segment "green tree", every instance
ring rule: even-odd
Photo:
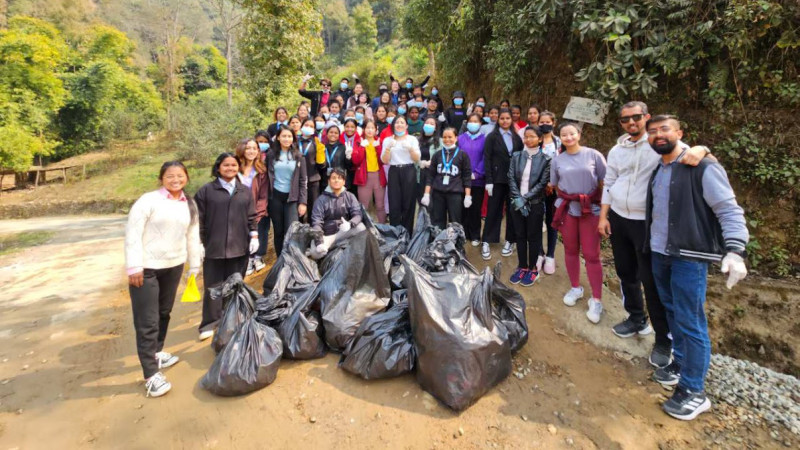
[[[206,45],[204,46],[195,44],[192,48],[191,52],[187,55],[179,69],[179,73],[182,78],[184,95],[192,95],[206,89],[217,88],[226,82],[227,62],[218,49],[212,45]]]
[[[246,88],[253,96],[260,108],[265,109],[273,100],[296,90],[300,77],[312,68],[322,53],[323,47],[320,35],[322,19],[319,14],[319,0],[243,0],[242,4],[246,11],[244,22],[244,30],[239,46],[246,75]]]
[[[92,61],[101,60],[107,60],[112,61],[123,67],[129,68],[133,66],[133,54],[136,49],[136,44],[123,32],[113,27],[105,25],[92,25],[84,35],[83,41],[78,44],[78,49],[82,54],[84,59]]]
[[[352,9],[352,17],[354,24],[355,41],[359,54],[365,54],[370,55],[377,49],[377,27],[371,6],[367,0],[364,0]]]
[[[342,64],[352,60],[357,54],[355,51],[356,42],[355,25],[354,20],[347,11],[344,0],[335,0],[333,1],[325,2],[322,7],[322,36],[325,50],[325,54],[329,56],[335,63]]]
[[[4,126],[0,126],[0,168],[13,170],[19,172],[27,170],[30,166],[34,156],[46,153],[46,148],[43,140],[31,134],[18,124],[8,124]]]

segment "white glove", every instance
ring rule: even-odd
[[[198,275],[199,271],[199,268],[190,268],[187,273],[186,276],[186,278],[187,280],[193,276],[194,276]]]
[[[727,253],[721,262],[721,272],[730,274],[726,283],[727,289],[732,289],[737,283],[745,278],[748,272],[744,260],[741,256],[734,253]]]
[[[341,220],[342,222],[339,227],[339,232],[346,232],[350,230],[351,228],[351,223],[343,218]]]
[[[323,243],[316,245],[315,250],[315,254],[312,255],[313,259],[320,259],[326,255],[328,251],[328,247]]]
[[[463,206],[464,204],[464,208],[470,208],[472,204],[472,197],[470,196],[465,196]]]
[[[346,159],[352,159],[353,149],[353,147],[347,144],[345,152]]]
[[[420,201],[421,205],[428,207],[430,203],[430,194],[426,193],[425,193],[421,199]]]
[[[445,116],[442,114],[441,114],[438,119],[440,123],[441,122],[445,122],[446,120]]]
[[[487,184],[485,187],[486,192],[487,192],[490,197],[493,195],[493,184]]]
[[[258,237],[252,237],[249,244],[249,253],[254,255],[257,251],[259,247],[259,242]]]
[[[430,160],[423,160],[419,161],[419,166],[421,169],[425,169],[429,167],[430,167]]]
[[[313,77],[312,75],[307,73],[303,77],[303,82],[307,82],[309,80]]]
[[[352,76],[354,80],[355,83],[355,80],[359,78],[357,75],[358,74],[353,73]]]

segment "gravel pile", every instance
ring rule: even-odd
[[[742,422],[756,425],[783,426],[794,434],[800,437],[800,382],[797,378],[762,367],[755,363],[713,353],[706,383],[707,393],[717,400],[732,405],[731,412]]]

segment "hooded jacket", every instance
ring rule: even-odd
[[[315,203],[311,215],[311,224],[313,229],[322,231],[325,236],[337,234],[342,217],[350,223],[354,227],[362,222],[361,205],[353,194],[344,189],[338,196],[328,187],[320,196]]]
[[[609,152],[607,158],[607,167],[602,195],[601,204],[609,205],[614,212],[622,217],[632,220],[645,220],[648,183],[652,174],[658,165],[661,159],[658,153],[653,150],[648,141],[648,136],[645,132],[640,139],[634,142],[628,134],[621,136],[614,147]],[[685,149],[689,149],[687,144],[678,142]]]

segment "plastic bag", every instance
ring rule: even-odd
[[[327,345],[334,351],[344,351],[361,323],[368,317],[378,312],[385,310],[388,305],[391,294],[388,278],[383,271],[382,261],[377,240],[371,233],[365,229],[345,239],[337,241],[320,265],[323,275],[319,283],[321,315]]]
[[[493,274],[493,281],[491,289],[492,311],[495,322],[499,321],[504,325],[508,332],[509,344],[512,352],[516,352],[526,344],[529,335],[527,322],[525,314],[526,306],[524,299],[520,294],[500,281],[500,277],[501,263],[497,262]]]
[[[467,260],[464,251],[464,245],[466,239],[463,226],[457,223],[449,223],[445,229],[438,233],[431,243],[424,251],[420,258],[421,265],[431,272],[438,272],[445,271],[453,273],[464,273],[479,274],[478,270]]]
[[[192,274],[187,280],[185,288],[181,297],[181,303],[193,303],[198,302],[203,298],[199,291],[196,280],[196,275]]]
[[[426,208],[420,208],[415,224],[413,233],[404,254],[414,261],[419,264],[422,256],[435,235],[439,234],[439,228],[431,224],[430,218]]]
[[[320,279],[320,274],[317,264],[305,255],[305,250],[300,248],[298,243],[298,245],[285,246],[282,253],[268,273],[263,283],[264,295],[267,296],[274,292],[280,297],[287,292],[291,292],[304,291],[307,286],[317,283]],[[292,225],[292,229],[298,228],[296,223]]]
[[[241,275],[237,272],[232,275],[220,285],[209,289],[209,294],[212,299],[221,298],[223,306],[223,313],[219,322],[211,343],[213,350],[218,353],[222,350],[242,324],[253,315],[255,308],[255,300],[258,294],[242,281]]]
[[[206,374],[201,380],[201,384],[204,388],[217,395],[224,396],[233,396],[246,394],[265,387],[273,382],[276,378],[282,351],[282,343],[276,331],[269,327],[258,322],[255,317],[251,317],[234,334],[226,347],[219,353]]]
[[[394,377],[413,370],[416,355],[412,339],[407,302],[399,302],[386,311],[375,314],[365,320],[358,329],[348,347],[343,354],[339,364],[342,369],[368,380]]]
[[[319,286],[309,285],[305,291],[287,295],[293,304],[291,311],[279,326],[277,330],[283,342],[284,357],[299,360],[321,358],[328,352],[324,341],[319,308]]]
[[[481,275],[440,272],[429,273],[404,255],[401,259],[406,271],[405,284],[408,290],[409,316],[417,354],[416,372],[418,381],[423,388],[452,409],[462,411],[510,374],[512,366],[507,332],[502,323],[493,320],[490,302],[491,274],[486,268]]]

